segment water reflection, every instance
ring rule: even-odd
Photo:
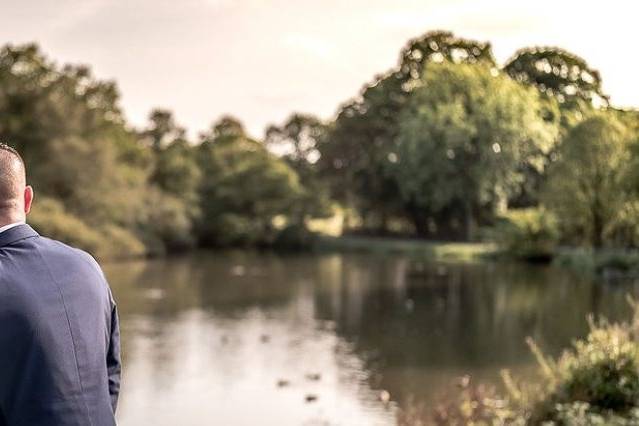
[[[494,381],[500,368],[509,367],[522,373],[533,363],[523,339],[532,335],[544,349],[554,353],[587,330],[585,318],[590,311],[615,319],[629,314],[625,294],[636,290],[630,285],[597,283],[554,268],[493,264],[423,264],[404,257],[379,257],[368,255],[281,256],[240,253],[201,253],[177,259],[107,265],[106,270],[119,303],[122,320],[125,370],[124,391],[119,417],[122,425],[208,425],[212,422],[237,425],[259,424],[394,424],[396,407],[412,396],[429,404],[454,377],[468,373],[482,380]],[[378,398],[382,389],[390,391],[392,401],[387,405]]]

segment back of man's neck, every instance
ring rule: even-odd
[[[10,225],[19,224],[25,223],[26,219],[23,215],[18,215],[11,214],[7,215],[0,215],[0,228],[3,228]]]
[[[0,206],[0,227],[16,223],[23,223],[27,220],[24,213],[21,214],[17,212],[12,208],[2,208],[5,206]]]
[[[0,233],[7,231],[12,228],[16,227],[25,223],[24,221],[17,221],[19,222],[15,222],[4,225],[0,225]]]

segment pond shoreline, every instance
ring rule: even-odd
[[[498,249],[495,243],[469,242],[441,241],[418,239],[360,236],[344,236],[338,237],[320,236],[313,248],[319,251],[354,252],[361,252],[383,254],[402,254],[418,256],[424,259],[458,261],[478,261],[496,257],[498,253]]]
[[[463,242],[365,236],[349,236],[335,237],[321,236],[313,248],[318,251],[351,252],[386,254],[401,254],[416,257],[422,260],[466,262],[475,262],[500,260],[528,264],[551,264],[558,267],[572,270],[582,274],[599,276],[607,280],[630,279],[639,278],[639,250],[619,249],[601,249],[597,250],[566,246],[558,248],[552,255],[544,259],[530,258],[525,259],[514,256],[500,248],[496,243],[486,242]]]
[[[597,275],[608,279],[639,278],[639,250],[627,250],[615,249],[595,250],[576,247],[559,247],[554,254],[543,261],[532,259],[522,259],[511,255],[492,242],[476,242],[442,241],[393,237],[363,236],[338,236],[319,235],[309,247],[294,250],[271,247],[231,247],[221,248],[199,247],[181,251],[149,256],[138,256],[108,257],[99,259],[108,263],[112,263],[169,258],[178,258],[199,251],[220,251],[235,250],[282,254],[292,254],[304,252],[366,253],[384,255],[406,255],[421,260],[457,262],[480,262],[497,260],[528,264],[549,264],[587,274]]]

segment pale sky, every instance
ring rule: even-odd
[[[260,138],[267,123],[281,123],[293,111],[312,113],[326,119],[333,117],[339,104],[356,95],[364,83],[395,65],[401,48],[409,38],[437,29],[451,30],[458,35],[492,43],[495,56],[501,64],[520,47],[536,45],[557,45],[580,55],[602,73],[605,89],[617,106],[639,106],[638,55],[634,49],[639,33],[637,1],[628,0],[587,1],[567,0],[507,1],[503,0],[130,0],[0,0],[0,42],[22,43],[36,40],[50,57],[60,63],[88,63],[99,78],[116,80],[122,95],[121,102],[129,122],[143,126],[151,108],[162,107],[172,109],[178,121],[194,135],[227,112],[242,120],[252,135]]]

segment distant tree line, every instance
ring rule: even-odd
[[[88,249],[101,257],[114,257],[157,254],[203,245],[269,245],[275,243],[281,230],[273,226],[279,216],[290,225],[313,207],[305,201],[308,193],[293,165],[269,152],[263,143],[250,138],[237,120],[224,116],[196,141],[187,140],[185,130],[177,124],[169,110],[154,110],[145,129],[135,129],[127,124],[118,104],[118,92],[114,83],[97,80],[84,66],[59,66],[47,59],[35,45],[6,46],[0,50],[0,139],[17,148],[27,164],[30,183],[37,188],[37,201],[30,220],[42,232]]]
[[[348,230],[381,234],[396,233],[431,238],[473,240],[483,238],[516,208],[552,215],[557,240],[573,244],[632,246],[639,244],[638,112],[614,109],[601,89],[601,75],[578,56],[557,48],[528,48],[520,50],[502,67],[496,64],[490,45],[439,31],[412,40],[402,49],[398,66],[374,79],[356,97],[341,106],[335,118],[327,123],[307,114],[293,114],[284,124],[268,126],[262,141],[251,139],[238,119],[222,117],[193,141],[168,110],[153,110],[144,129],[129,126],[119,106],[115,83],[97,80],[86,66],[60,66],[48,59],[36,45],[6,46],[0,50],[0,140],[16,147],[23,155],[39,197],[30,221],[43,232],[86,248],[103,257],[158,254],[197,246],[261,245],[303,245],[309,241],[308,221],[342,212]]]
[[[527,242],[547,236],[556,242],[601,247],[605,245],[634,246],[639,242],[637,207],[639,183],[636,176],[639,113],[612,108],[603,89],[600,75],[581,58],[562,49],[550,47],[521,48],[502,68],[496,63],[489,44],[457,37],[451,33],[441,31],[428,33],[409,42],[401,52],[399,65],[364,87],[359,95],[342,106],[318,147],[320,154],[317,168],[331,186],[331,197],[354,211],[362,229],[384,233],[397,231],[429,238],[473,240],[490,237],[503,221],[517,222],[518,218],[525,217],[524,223],[516,223]]]

